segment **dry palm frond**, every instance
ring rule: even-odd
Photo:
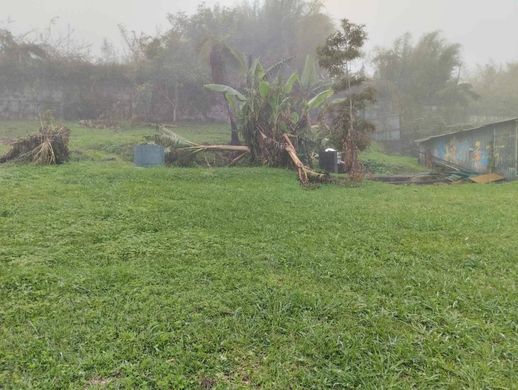
[[[24,162],[30,162],[47,165],[54,164],[59,164],[68,160],[69,154],[68,144],[70,133],[69,129],[63,127],[59,128],[41,128],[40,132],[17,140],[11,144],[11,149],[5,155],[0,157],[0,163],[4,163],[9,161]]]
[[[56,157],[51,143],[47,137],[34,151],[33,162],[43,165],[50,165],[56,163]]]
[[[161,127],[159,134],[155,135],[154,143],[164,146],[167,150],[167,161],[181,165],[187,165],[192,164],[197,154],[204,152],[239,152],[245,155],[251,151],[247,146],[231,145],[207,145],[194,143],[180,136],[168,128]],[[231,165],[235,163],[244,156],[241,156],[241,158],[231,161]]]
[[[265,78],[268,80],[274,79],[281,71],[281,70],[289,64],[293,58],[294,57],[289,57],[282,59],[267,69],[265,71]]]
[[[158,144],[163,146],[167,148],[181,148],[194,147],[198,145],[180,136],[171,130],[164,127],[160,127],[160,133],[155,136],[155,142]]]

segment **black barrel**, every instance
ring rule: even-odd
[[[327,172],[333,173],[337,173],[338,171],[338,158],[337,151],[321,151],[319,154],[319,163],[320,169],[321,169]]]

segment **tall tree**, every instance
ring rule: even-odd
[[[461,45],[448,43],[439,32],[432,32],[423,36],[417,43],[413,43],[411,35],[407,34],[396,40],[391,48],[379,50],[374,60],[375,74],[375,83],[379,101],[392,111],[400,115],[403,135],[411,145],[417,137],[433,134],[446,125],[466,121],[468,113],[467,109],[469,105],[476,96],[470,84],[462,82],[462,62],[460,53]]]
[[[344,96],[330,105],[332,120],[330,131],[332,137],[342,150],[346,169],[355,180],[361,178],[361,168],[359,160],[359,152],[369,144],[369,133],[373,130],[373,126],[363,118],[362,114],[368,103],[373,101],[373,90],[365,84],[366,79],[362,68],[358,69],[358,61],[361,57],[361,51],[367,39],[365,26],[352,23],[345,18],[341,22],[342,31],[337,31],[328,37],[326,45],[318,49],[319,60],[320,66],[328,71],[334,83],[333,86],[335,93]]]
[[[488,64],[483,67],[479,67],[470,80],[474,87],[475,92],[480,95],[480,99],[472,107],[471,112],[475,117],[474,119],[481,122],[518,116],[518,62],[514,62],[503,66],[497,66],[493,64]]]

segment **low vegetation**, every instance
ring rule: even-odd
[[[373,142],[366,150],[361,153],[362,166],[367,173],[381,175],[419,174],[427,172],[426,168],[419,164],[416,158],[407,156],[388,154],[384,153],[381,146]]]
[[[289,388],[357,387],[438,388],[512,388],[518,380],[515,361],[518,354],[517,264],[518,252],[514,239],[518,231],[518,213],[515,206],[516,182],[499,185],[401,186],[364,182],[353,187],[323,186],[313,191],[302,190],[290,170],[266,168],[134,168],[125,156],[126,147],[154,133],[154,129],[93,130],[71,126],[71,152],[83,158],[59,166],[5,165],[0,168],[0,384],[8,388]],[[228,128],[179,126],[176,132],[197,142],[228,140]],[[34,130],[31,123],[1,125],[0,139]],[[404,160],[367,150],[367,158],[396,163]]]

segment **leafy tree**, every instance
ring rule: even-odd
[[[134,104],[134,115],[136,119],[157,120],[171,120],[175,123],[181,114],[195,116],[204,115],[209,109],[208,97],[201,86],[209,80],[204,68],[198,59],[196,50],[186,34],[180,20],[170,19],[171,27],[165,34],[153,36],[126,31],[122,26],[121,31],[127,46],[126,65],[132,77],[134,86],[132,100]]]
[[[413,144],[414,139],[437,132],[438,128],[454,123],[462,122],[467,119],[469,105],[477,97],[470,84],[461,81],[462,63],[460,53],[460,45],[448,43],[438,32],[433,32],[423,36],[417,43],[413,44],[411,35],[407,34],[396,40],[392,48],[379,50],[374,60],[375,74],[375,84],[380,104],[386,105],[386,110],[400,114],[403,135],[407,140],[409,144]]]
[[[55,44],[48,34],[34,38],[30,33],[17,37],[4,29],[0,33],[0,85],[6,95],[17,93],[24,97],[28,97],[29,115],[38,115],[33,110],[43,111],[49,109],[54,110],[57,115],[64,115],[67,119],[88,118],[95,118],[105,112],[107,108],[113,105],[117,99],[118,92],[127,88],[129,80],[126,76],[124,66],[116,64],[96,64],[87,60],[81,50],[75,51],[73,43],[62,46]]]
[[[189,42],[181,31],[172,29],[161,37],[152,39],[145,47],[146,59],[139,75],[139,83],[151,82],[153,86],[153,93],[155,97],[155,104],[158,108],[169,107],[170,117],[173,122],[177,122],[179,109],[183,106],[185,111],[190,104],[202,110],[209,109],[202,90],[199,86],[208,80],[201,65],[198,61],[195,49],[190,46]],[[192,100],[187,100],[187,96],[192,97],[191,90],[197,90],[202,96]],[[154,116],[161,116],[155,109]]]
[[[202,86],[208,82],[232,85],[237,88],[243,86],[243,71],[238,63],[248,62],[245,66],[250,66],[251,61],[236,60],[238,51],[249,58],[260,58],[266,67],[290,59],[280,72],[285,78],[294,70],[301,70],[307,55],[313,53],[332,29],[332,20],[324,13],[321,2],[310,0],[261,0],[228,7],[201,5],[193,15],[178,13],[169,16],[170,28],[162,34],[152,36],[120,28],[126,47],[122,56],[117,55],[107,40],[103,44],[101,58],[92,58],[86,49],[71,42],[70,33],[56,40],[51,33],[53,21],[45,31],[20,39],[5,31],[0,32],[0,83],[2,87],[23,90],[28,87],[41,90],[51,89],[65,94],[64,107],[68,117],[94,118],[114,111],[113,106],[128,118],[152,121],[165,121],[183,118],[219,117],[221,108],[230,114],[233,131],[232,142],[236,142],[236,119],[224,100],[215,108],[211,96]],[[116,77],[113,81],[107,78],[108,73]],[[88,82],[89,78],[95,80],[95,84]]]
[[[10,31],[4,30],[0,30],[0,52],[3,56],[12,57],[21,65],[30,61],[44,59],[48,57],[48,53],[42,46],[35,43],[23,41],[24,40],[17,40]]]
[[[187,18],[184,14],[170,15],[169,19],[174,29],[184,35],[189,44],[196,52],[198,62],[200,61],[207,67],[211,79],[214,84],[232,84],[233,77],[229,74],[231,70],[241,73],[245,66],[243,56],[240,52],[234,49],[227,39],[235,34],[234,28],[237,18],[237,9],[217,6],[211,8],[201,5],[195,15]],[[239,144],[238,130],[234,113],[222,94],[222,103],[226,110],[231,127],[231,144],[235,145]]]
[[[208,65],[208,72],[214,84],[223,84],[238,87],[241,82],[245,61],[242,57],[259,58],[268,66],[290,59],[292,66],[299,70],[304,65],[305,57],[316,49],[323,41],[332,28],[331,19],[322,12],[322,4],[318,1],[296,0],[266,0],[254,3],[246,2],[234,7],[209,6],[201,5],[194,15],[175,14],[168,16],[173,29],[181,31],[191,46],[198,49],[200,61]],[[231,143],[238,143],[236,119],[231,107],[223,99],[223,104],[228,115],[232,131]],[[247,66],[251,65],[249,59]]]
[[[471,107],[471,113],[475,116],[474,121],[483,122],[518,116],[518,63],[510,63],[505,66],[500,67],[493,64],[489,64],[483,67],[479,67],[470,80],[474,87],[475,92],[480,95],[480,99]]]
[[[316,48],[324,43],[327,37],[334,29],[333,23],[329,16],[323,11],[323,2],[316,0],[266,0],[253,4],[245,3],[238,9],[239,17],[236,27],[237,34],[232,38],[232,44],[241,51],[255,58],[261,58],[267,67],[282,59],[290,57],[292,67],[298,71],[302,70],[307,55],[311,55],[315,53]]]
[[[342,150],[346,169],[353,178],[361,178],[361,169],[359,159],[359,152],[369,144],[369,133],[373,131],[373,126],[362,117],[367,104],[373,101],[373,90],[365,85],[366,79],[362,70],[356,70],[355,66],[361,57],[361,51],[367,38],[365,26],[354,24],[343,18],[341,22],[342,30],[334,33],[328,37],[326,45],[318,49],[319,60],[320,66],[328,71],[333,81],[334,91],[342,96],[331,104],[329,112],[333,120],[329,129],[331,137]]]
[[[233,7],[226,7],[218,6],[210,7],[202,4],[194,15],[188,16],[181,13],[169,15],[169,19],[172,25],[179,26],[195,47],[199,47],[209,37],[213,37],[240,52],[251,58],[259,58],[268,67],[283,59],[290,58],[292,66],[299,71],[304,65],[306,56],[314,53],[317,47],[323,43],[328,35],[333,31],[333,23],[330,17],[323,12],[322,2],[313,0],[262,0],[255,2],[245,2]]]
[[[0,30],[0,83],[4,88],[15,89],[21,85],[35,82],[36,80],[45,76],[44,71],[45,65],[50,58],[50,54],[47,48],[42,45],[17,38],[8,30]]]
[[[111,42],[106,38],[104,38],[102,43],[101,50],[101,55],[98,60],[99,63],[107,64],[112,63],[118,63],[119,61],[116,49],[115,48]]]

